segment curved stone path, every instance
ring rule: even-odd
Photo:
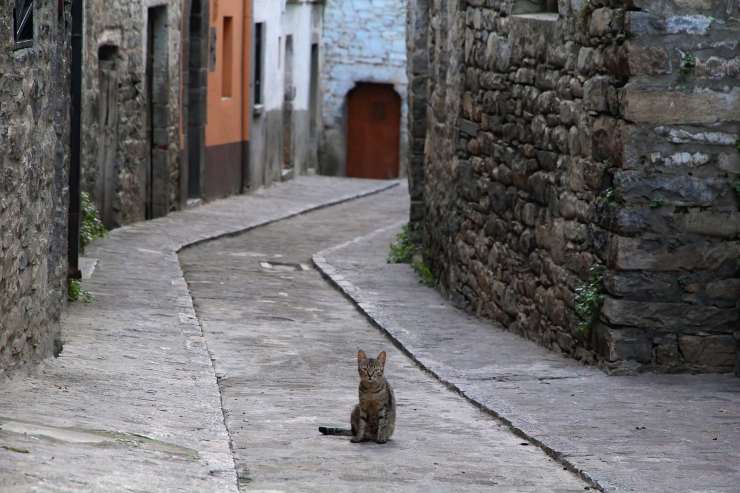
[[[590,486],[546,455],[543,451],[510,432],[506,426],[484,413],[420,369],[402,353],[311,266],[311,256],[320,250],[393,223],[407,216],[408,194],[399,188],[255,229],[239,236],[209,242],[180,252],[180,258],[219,380],[225,416],[241,491],[368,492],[583,492]],[[389,351],[388,375],[398,398],[398,430],[388,445],[353,444],[345,437],[321,437],[316,428],[321,424],[346,426],[357,393],[356,352],[359,347],[371,353]],[[385,299],[394,299],[394,292],[379,293]]]

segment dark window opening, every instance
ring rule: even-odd
[[[232,94],[234,53],[233,18],[229,16],[225,16],[223,19],[223,44],[222,67],[222,97],[227,98],[231,98]]]
[[[311,137],[315,137],[317,132],[318,122],[318,116],[319,112],[318,107],[320,95],[319,92],[319,80],[320,76],[319,71],[319,45],[315,43],[311,46],[310,98],[309,104],[310,120],[310,133]]]
[[[264,45],[264,23],[255,23],[255,40],[254,47],[255,51],[254,56],[254,105],[261,105],[263,101],[263,67]]]
[[[13,12],[14,20],[14,34],[15,50],[32,46],[34,33],[33,22],[33,0],[16,0]]]

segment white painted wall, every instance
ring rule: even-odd
[[[317,42],[321,48],[321,20],[323,4],[312,0],[254,0],[254,23],[264,22],[265,28],[263,56],[264,62],[263,106],[253,113],[253,124],[250,145],[250,167],[253,171],[250,181],[253,187],[268,185],[272,182],[305,172],[309,167],[315,167],[317,146],[317,138],[310,135],[310,121],[309,114],[311,83],[311,44]],[[292,85],[295,89],[295,96],[290,102],[294,113],[286,115],[284,111],[286,100],[285,84],[286,62],[286,40],[288,35],[293,36],[293,76]],[[285,129],[288,121],[291,129],[290,136],[293,150],[292,169],[285,169],[284,162]]]
[[[359,82],[391,83],[402,99],[401,150],[406,147],[407,119],[406,29],[407,0],[327,0],[324,15],[323,44],[325,57],[322,74],[324,92],[322,114],[323,127],[321,139],[320,155],[322,172],[343,175],[346,171],[345,115],[347,94]],[[401,152],[401,175],[405,174],[405,153]]]
[[[254,0],[254,23],[264,22],[265,26],[263,53],[264,84],[263,97],[264,110],[267,111],[281,108],[283,99],[283,82],[282,43],[284,39],[282,35],[282,16],[285,9],[285,0]]]

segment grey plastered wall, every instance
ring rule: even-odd
[[[559,352],[618,371],[652,368],[669,371],[731,371],[735,365],[740,291],[740,216],[735,188],[740,174],[737,142],[740,106],[737,2],[639,2],[627,10],[622,2],[558,2],[559,14],[511,15],[512,2],[491,0],[438,1],[429,1],[427,41],[431,58],[423,198],[424,206],[423,236],[428,257],[444,291],[462,306]],[[590,290],[604,301],[577,314],[579,294]]]
[[[319,151],[319,169],[322,174],[346,175],[346,99],[348,94],[358,82],[390,83],[402,99],[401,150],[407,147],[407,115],[406,30],[407,2],[396,0],[352,0],[327,0],[324,13],[322,83],[323,94],[322,109],[322,128]],[[401,174],[406,175],[407,152],[401,151]]]
[[[57,11],[57,2],[35,2],[33,47],[13,51],[12,2],[4,2],[8,9],[0,19],[0,128],[0,149],[4,150],[0,162],[0,374],[51,355],[59,341],[59,318],[66,299],[67,254],[66,249],[68,199],[67,195],[69,143],[69,65],[70,13],[68,5],[63,12]]]

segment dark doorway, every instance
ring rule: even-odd
[[[146,172],[146,219],[164,216],[168,213],[169,190],[168,135],[168,118],[169,82],[167,7],[163,6],[157,6],[148,9],[147,75],[150,157]]]
[[[359,83],[348,95],[347,165],[347,176],[363,178],[389,179],[398,177],[400,165],[400,135],[401,99],[390,84]]]
[[[105,44],[98,49],[98,120],[100,141],[97,146],[97,164],[95,188],[95,194],[96,204],[101,214],[104,225],[109,229],[119,226],[113,207],[113,200],[118,181],[118,167],[117,163],[118,137],[118,47]]]
[[[201,0],[192,0],[189,22],[189,45],[188,90],[187,94],[188,100],[187,144],[188,160],[188,198],[199,198],[201,194],[201,182],[202,164],[204,160],[205,122],[207,91],[207,76],[205,38],[205,20]]]
[[[294,162],[293,139],[293,108],[295,96],[294,76],[293,72],[294,68],[294,56],[293,35],[287,35],[285,40],[284,73],[284,94],[283,117],[283,168],[285,171],[292,170]]]
[[[319,114],[318,107],[320,95],[319,88],[319,80],[320,76],[319,67],[319,45],[314,42],[311,46],[310,86],[309,103],[310,135],[312,139],[316,139],[318,124],[319,124],[318,117]]]

